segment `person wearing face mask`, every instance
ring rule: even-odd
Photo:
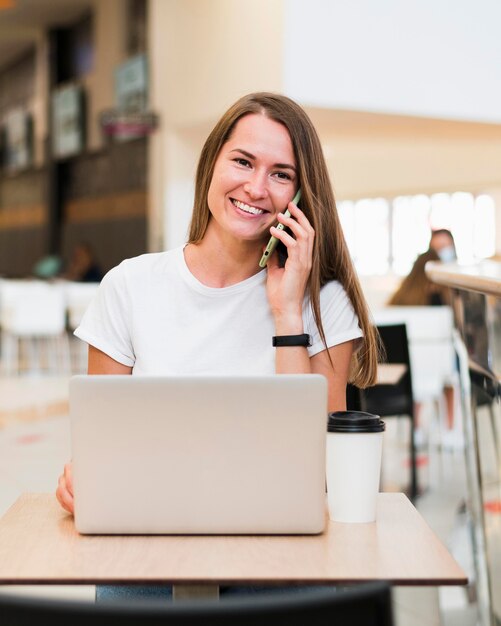
[[[437,229],[432,232],[429,245],[429,249],[435,251],[438,255],[441,262],[448,263],[455,261],[457,257],[455,244],[453,236],[450,230],[446,229]],[[447,412],[447,430],[444,436],[444,443],[447,447],[449,444],[454,445],[454,407],[455,403],[454,384],[454,380],[445,380],[443,389]],[[442,304],[450,304],[450,296],[448,289],[439,293]]]
[[[388,301],[388,305],[403,306],[433,306],[450,305],[450,294],[448,289],[432,283],[425,274],[425,264],[430,261],[439,261],[445,263],[453,262],[457,258],[453,234],[447,229],[432,230],[428,251],[418,256],[408,276],[404,278],[400,286]],[[454,447],[456,443],[456,434],[454,428],[454,419],[455,397],[454,387],[455,383],[455,374],[444,381],[443,393],[446,407],[446,425],[447,429],[443,436],[443,444],[447,447]],[[424,436],[419,426],[415,433],[417,441],[424,442]],[[420,404],[416,402],[416,419],[419,413]]]
[[[436,252],[442,262],[446,263],[455,261],[457,257],[454,239],[450,230],[446,229],[438,229],[432,231],[429,245],[429,249]]]

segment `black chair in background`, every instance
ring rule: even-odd
[[[0,625],[5,626],[41,626],[45,625],[56,626],[207,626],[305,626],[393,626],[390,587],[385,583],[372,583],[354,587],[348,590],[330,591],[291,591],[279,596],[266,596],[216,601],[197,601],[172,603],[139,601],[135,603],[107,603],[97,604],[39,599],[0,595]]]
[[[376,386],[361,390],[351,385],[347,387],[347,407],[353,410],[360,410],[386,417],[404,417],[410,420],[409,450],[411,475],[410,480],[409,496],[413,500],[417,497],[418,493],[416,455],[415,436],[415,412],[412,385],[412,378],[406,324],[393,324],[377,326],[386,354],[385,362],[391,364],[402,364],[406,365],[406,371],[396,384],[377,384]]]

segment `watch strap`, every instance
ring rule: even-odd
[[[311,338],[310,334],[301,334],[297,335],[290,335],[274,336],[272,339],[272,343],[273,347],[280,347],[295,346],[308,347],[312,345]]]

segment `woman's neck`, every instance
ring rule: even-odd
[[[227,287],[243,281],[258,273],[261,269],[258,264],[261,252],[260,246],[256,246],[256,242],[240,242],[236,245],[230,246],[221,242],[213,241],[211,237],[206,236],[202,241],[196,244],[188,244],[184,250],[185,261],[191,273],[204,285],[218,288]]]

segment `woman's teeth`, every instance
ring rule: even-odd
[[[236,207],[245,212],[257,215],[263,214],[264,210],[253,207],[246,204],[237,200],[232,200],[233,203]]]

